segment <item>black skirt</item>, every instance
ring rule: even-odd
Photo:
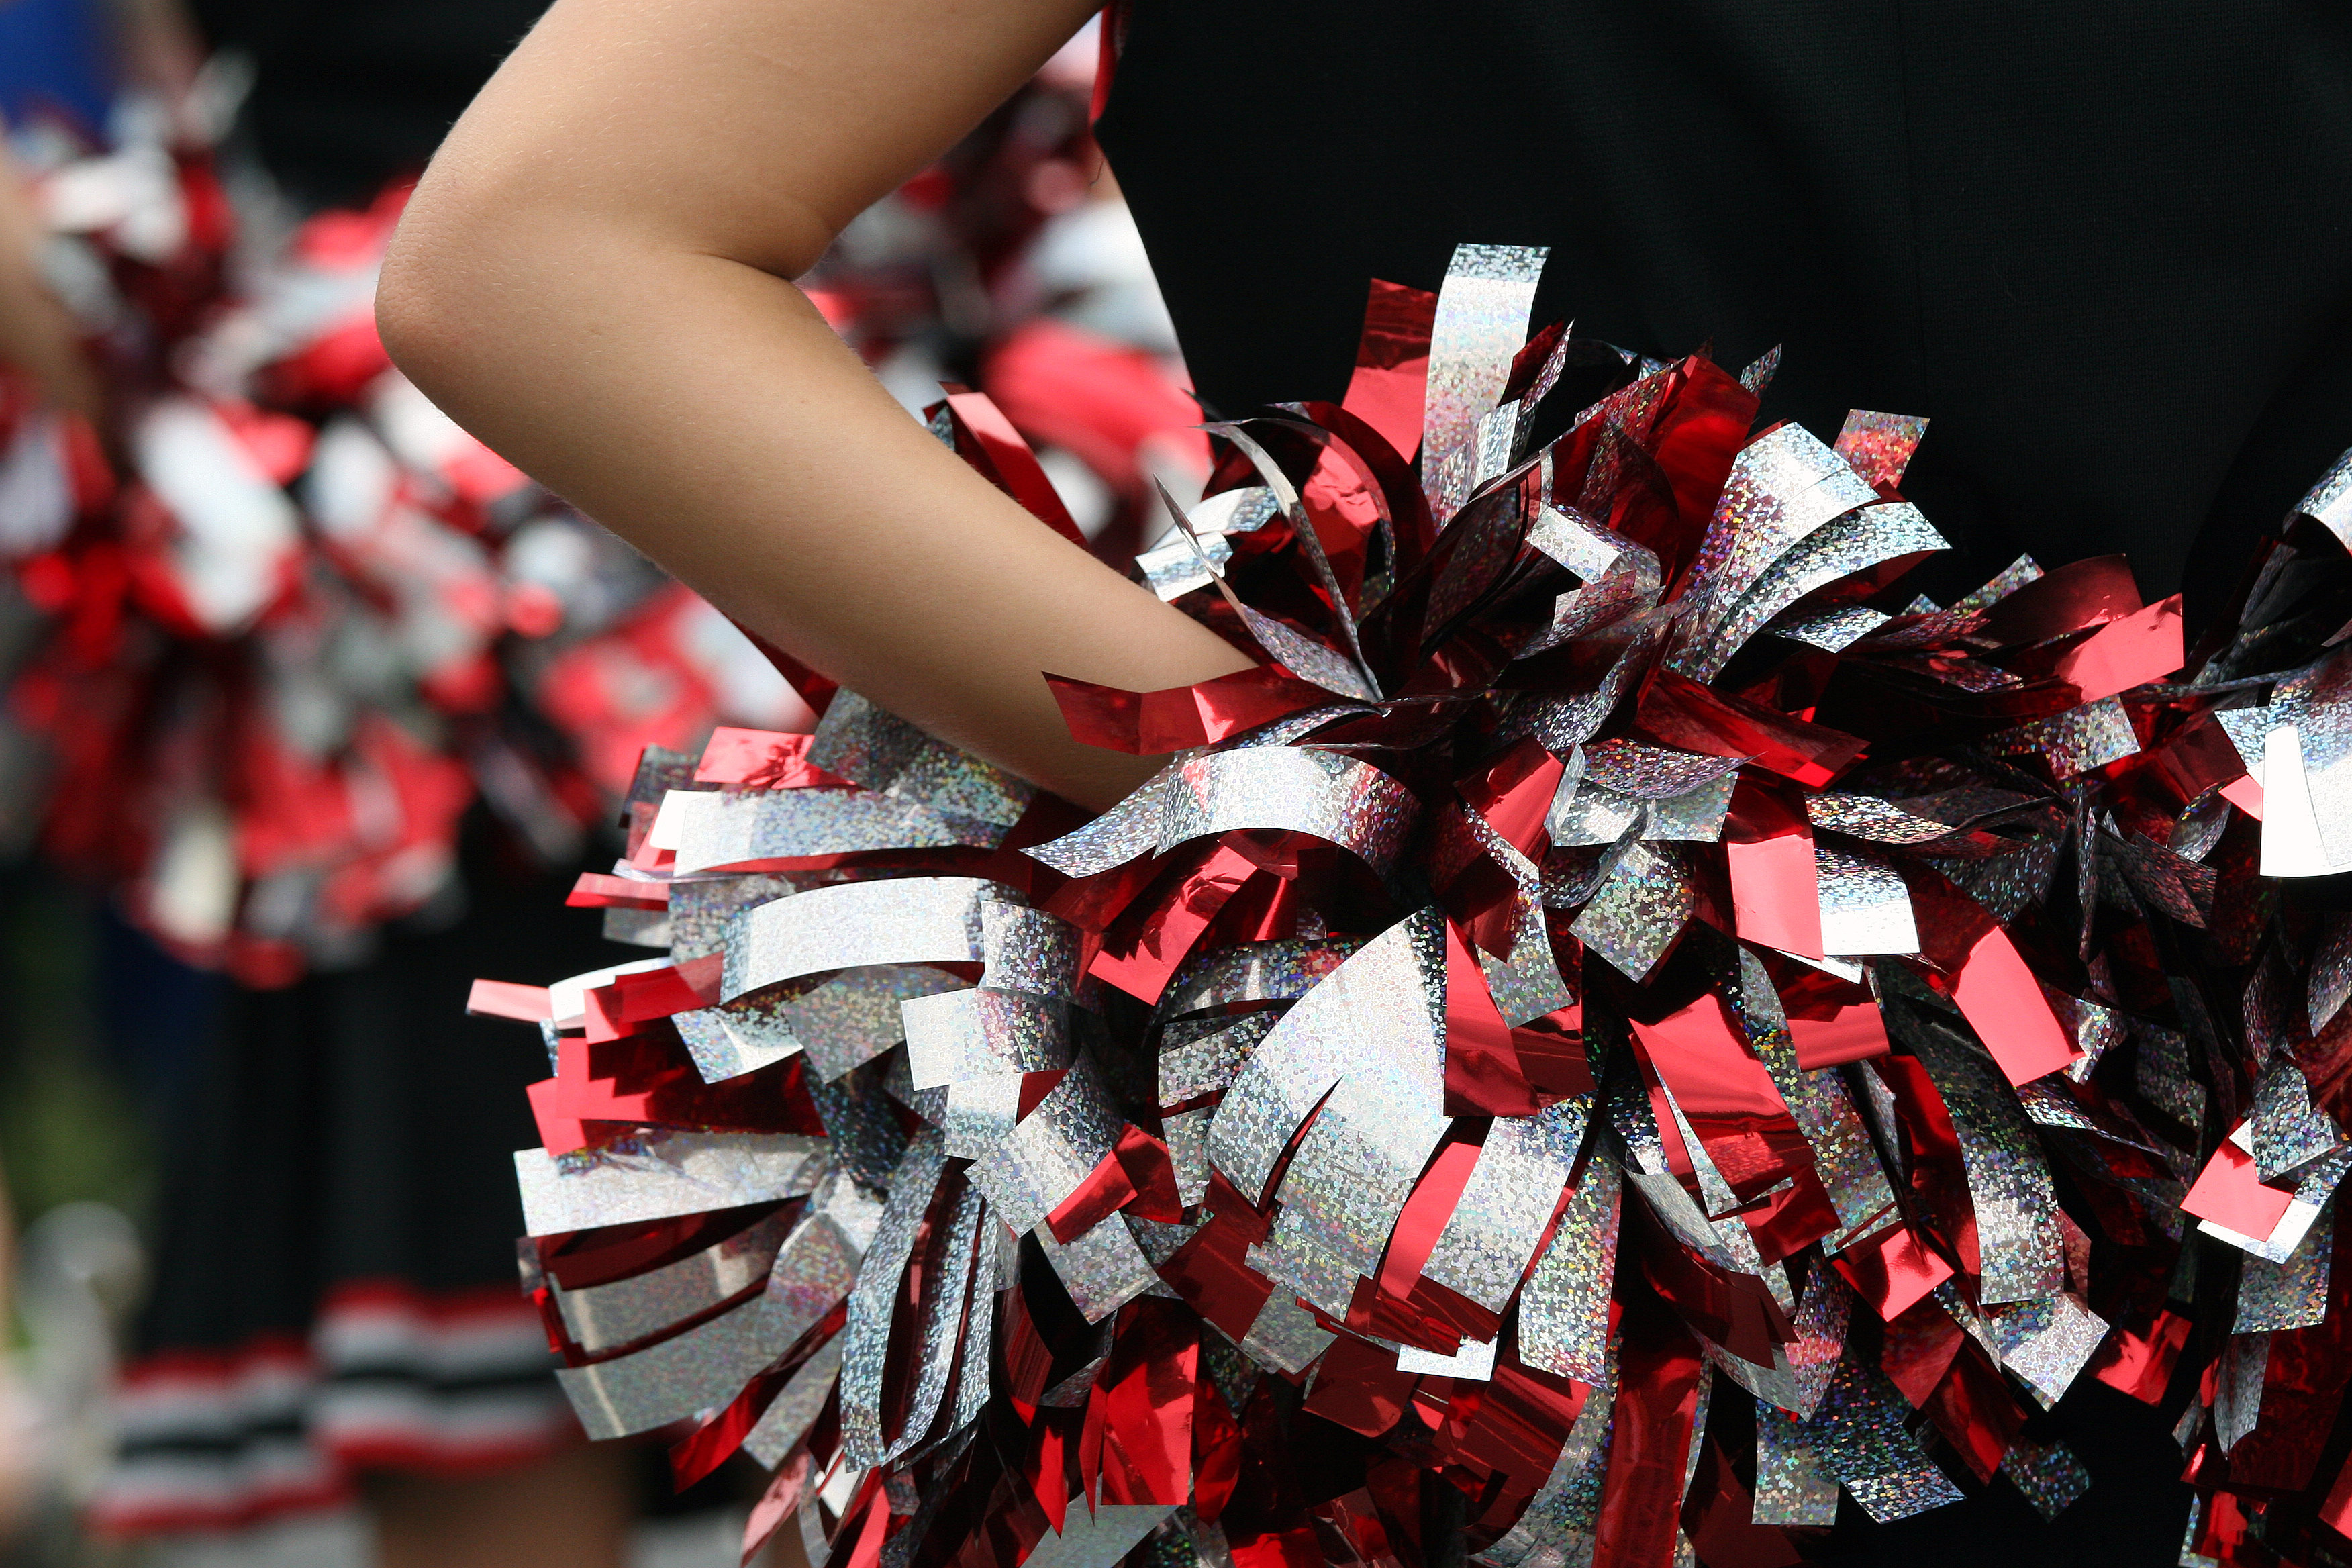
[[[379,1466],[440,1474],[478,1473],[536,1458],[576,1436],[536,1311],[519,1292],[514,1246],[522,1230],[511,1153],[539,1142],[523,1089],[550,1071],[541,1041],[509,1023],[466,1016],[467,989],[477,975],[540,981],[606,964],[628,954],[601,939],[598,911],[562,907],[571,875],[519,870],[478,820],[467,836],[465,913],[431,930],[390,930],[371,962],[271,992],[228,988],[190,1102],[177,1113],[164,1168],[157,1275],[123,1382],[121,1457],[93,1509],[94,1523],[113,1534],[229,1527],[349,1500],[357,1472]]]

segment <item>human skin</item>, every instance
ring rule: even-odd
[[[932,439],[887,395],[794,285],[851,217],[929,163],[1036,70],[1094,8],[1083,0],[559,0],[458,121],[410,203],[382,279],[377,320],[393,357],[436,403],[500,453],[630,541],[761,637],[933,733],[1091,808],[1108,805],[1150,775],[1157,763],[1080,745],[1067,734],[1043,671],[1139,690],[1190,684],[1247,667],[1244,654],[1034,521]]]
[[[103,402],[98,380],[81,353],[75,323],[41,277],[39,256],[44,235],[20,175],[0,140],[0,363],[30,376],[50,405],[77,412],[95,421],[101,417]]]

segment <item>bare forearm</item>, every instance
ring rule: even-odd
[[[40,229],[16,170],[0,145],[0,362],[32,378],[51,404],[96,418],[100,413],[101,396],[97,381],[82,353],[74,321],[46,284],[39,270]]]
[[[792,284],[738,262],[646,243],[598,224],[568,225],[541,212],[510,219],[511,230],[442,235],[426,224],[403,234],[404,266],[387,276],[385,314],[396,355],[454,416],[773,642],[937,734],[1087,804],[1104,805],[1137,783],[1149,764],[1072,742],[1040,675],[1044,669],[1142,689],[1208,679],[1245,663],[1230,647],[1053,533],[965,468],[887,395]],[[461,288],[430,257],[444,243],[505,258],[494,270],[470,263]],[[412,311],[400,303],[407,267],[440,277],[438,299]]]

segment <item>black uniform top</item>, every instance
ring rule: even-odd
[[[2029,552],[2045,563],[2126,552],[2151,595],[2187,588],[2191,616],[2217,608],[2251,548],[2352,440],[2352,7],[2294,0],[1136,0],[1101,136],[1149,246],[1200,392],[1222,412],[1345,391],[1369,277],[1435,289],[1457,241],[1550,246],[1536,318],[1664,358],[1704,345],[1733,370],[1777,343],[1786,354],[1763,411],[1832,436],[1851,406],[1927,416],[1933,421],[1904,488],[1959,550],[1926,585],[1956,592]],[[2176,1562],[2188,1500],[2165,1415],[2083,1377],[2053,1418],[2095,1485],[2046,1530],[2010,1489],[1876,1530],[1846,1508],[1838,1560],[1921,1568],[2006,1561],[2141,1568]]]
[[[265,164],[299,201],[310,207],[366,203],[392,177],[417,173],[469,100],[545,6],[547,0],[192,0],[198,23],[211,45],[242,49],[253,58],[257,74],[242,119]]]
[[[1537,318],[1664,358],[1705,344],[1730,369],[1779,342],[1786,355],[1764,412],[1832,436],[1849,406],[1927,416],[1934,421],[1904,489],[1962,551],[1941,585],[1981,579],[2025,551],[2046,563],[2127,552],[2151,594],[2188,585],[2192,616],[2233,582],[2248,548],[2352,441],[2352,7],[2299,0],[1137,0],[1102,139],[1138,216],[1202,395],[1223,409],[1343,392],[1369,276],[1433,289],[1457,240],[1551,247]]]

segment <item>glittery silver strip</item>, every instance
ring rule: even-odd
[[[850,1293],[844,1342],[841,1386],[841,1426],[846,1463],[866,1467],[878,1461],[887,1443],[882,1426],[881,1391],[897,1297],[922,1219],[933,1201],[945,1163],[944,1145],[937,1133],[927,1129],[915,1136],[891,1178],[883,1215]]]
[[[2265,1068],[2256,1084],[2252,1121],[2252,1140],[2258,1179],[2272,1183],[2342,1146],[2346,1140],[2332,1118],[2313,1104],[2305,1075],[2291,1055],[2283,1051]]]
[[[2049,1297],[1987,1307],[1982,1318],[1998,1350],[2000,1363],[2032,1387],[2047,1408],[2063,1396],[2107,1334],[2109,1324],[2069,1291]]]
[[[1239,1347],[1260,1365],[1288,1373],[1303,1373],[1336,1337],[1318,1325],[1313,1317],[1290,1296],[1278,1289],[1265,1302]]]
[[[1599,1384],[1606,1371],[1609,1355],[1608,1324],[1620,1220],[1621,1184],[1618,1163],[1604,1148],[1593,1149],[1566,1212],[1519,1295],[1519,1355],[1529,1366],[1589,1384]]]
[[[799,891],[816,884],[807,879],[772,873],[674,880],[668,884],[672,934],[671,955],[673,962],[723,952],[727,922],[742,910]]]
[[[981,905],[983,967],[982,984],[993,990],[1022,992],[1039,996],[1066,999],[1076,994],[1081,979],[1077,967],[1080,942],[1077,929],[1055,916],[1022,906],[991,901]]]
[[[1730,802],[1738,783],[1736,775],[1727,774],[1679,795],[1650,801],[1641,836],[1648,839],[1713,843],[1720,841]]]
[[[645,1432],[724,1404],[790,1344],[777,1337],[774,1310],[764,1294],[688,1331],[640,1351],[587,1366],[558,1369],[556,1376],[590,1438],[603,1440]]]
[[[1764,1400],[1756,1401],[1756,1483],[1750,1521],[1757,1525],[1823,1527],[1835,1524],[1839,1487],[1806,1438],[1801,1423]]]
[[[977,962],[982,957],[981,905],[1003,898],[1005,891],[996,883],[971,878],[907,878],[838,884],[797,894],[748,910],[730,925],[721,997],[728,1001],[757,989],[822,972],[864,965]]]
[[[1501,1539],[1469,1560],[1492,1568],[1592,1568],[1594,1540],[1604,1485],[1614,1405],[1615,1371],[1612,1360],[1591,1388],[1543,1486]]]
[[[2228,1341],[2221,1364],[2212,1404],[2217,1440],[2225,1454],[2254,1428],[2259,1421],[2262,1395],[2268,1370],[2271,1343],[2269,1333],[2234,1334]]]
[[[1059,1532],[1049,1527],[1023,1562],[1023,1568],[1111,1568],[1124,1560],[1175,1510],[1169,1505],[1095,1503],[1090,1510],[1086,1497],[1071,1499]]]
[[[1833,519],[1880,499],[1840,456],[1799,425],[1782,425],[1748,444],[1737,457],[1689,578],[1697,613],[1683,628],[1681,644],[1669,658],[1670,666],[1686,674],[1703,666],[1702,651],[1717,627],[1771,564],[1797,542]]]
[[[950,973],[925,966],[891,964],[845,969],[824,984],[795,998],[772,1004],[778,1021],[803,1044],[812,1070],[824,1081],[834,1082],[897,1045],[905,1036],[904,1006],[919,999],[947,994],[963,995],[963,982]]]
[[[988,1404],[991,1389],[991,1356],[994,1342],[992,1320],[1003,1249],[999,1238],[1005,1234],[1000,1222],[983,1212],[979,1245],[980,1254],[971,1291],[971,1304],[960,1343],[955,1400],[945,1425],[946,1431],[961,1431],[980,1418]]]
[[[2139,752],[2138,740],[2119,698],[2111,697],[1997,733],[1983,743],[1993,755],[2042,756],[2060,779],[2070,778]]]
[[[1444,916],[1433,907],[1410,917],[1368,944],[1298,1003],[1265,1037],[1223,1102],[1210,1132],[1211,1156],[1245,1194],[1262,1194],[1296,1127],[1316,1112],[1276,1194],[1282,1205],[1268,1242],[1252,1254],[1270,1277],[1284,1278],[1328,1311],[1343,1314],[1357,1279],[1374,1272],[1390,1231],[1448,1121],[1442,1110],[1444,999]]]
[[[953,991],[909,998],[900,1005],[912,1084],[917,1089],[950,1087],[971,1079],[1059,1069],[1071,1064],[1066,1005],[1025,993],[982,988]]]
[[[1033,785],[934,738],[909,722],[875,706],[856,693],[845,689],[835,695],[810,741],[807,755],[812,765],[878,794],[916,802],[951,819],[973,820],[1007,827],[1017,822],[1036,793]]]
[[[1252,1053],[1280,1017],[1279,1014],[1249,1014],[1229,1026],[1162,1050],[1158,1059],[1158,1096],[1161,1106],[1173,1106],[1228,1089],[1237,1078]]]
[[[804,1194],[824,1172],[827,1141],[798,1135],[672,1132],[557,1160],[538,1148],[516,1152],[515,1160],[527,1233],[541,1236],[727,1208]]]
[[[1906,1031],[1906,1042],[1927,1068],[1951,1116],[1959,1143],[1977,1223],[1982,1262],[1980,1301],[1988,1305],[2054,1297],[2063,1283],[2063,1257],[2053,1181],[2032,1127],[2011,1089],[1977,1049],[1958,1042],[1933,1021],[1923,1021],[1923,1026]]]
[[[788,1378],[785,1384],[745,1437],[741,1447],[772,1471],[803,1439],[818,1417],[837,1380],[842,1363],[842,1342],[838,1336],[827,1341]]]
[[[1815,851],[1822,952],[1832,957],[1918,952],[1919,940],[1906,886],[1892,865],[1816,843]]]
[[[1667,857],[1637,843],[1625,847],[1602,883],[1573,923],[1571,931],[1586,946],[1633,981],[1643,981],[1679,934],[1696,908],[1696,893],[1678,866]]]
[[[1218,949],[1200,955],[1174,976],[1158,1005],[1158,1016],[1166,1018],[1211,1008],[1299,998],[1328,976],[1356,949],[1352,938],[1297,938]]]
[[[1180,1200],[1188,1208],[1197,1205],[1205,1195],[1210,1175],[1208,1131],[1216,1111],[1214,1106],[1208,1106],[1162,1118],[1162,1134],[1169,1149]]]
[[[1963,1496],[1932,1462],[1905,1423],[1910,1408],[1895,1386],[1877,1369],[1845,1361],[1837,1368],[1820,1408],[1806,1426],[1806,1437],[1822,1462],[1875,1522],[1885,1523],[1961,1500]]]
[[[1475,439],[1478,421],[1497,404],[1507,384],[1511,364],[1526,340],[1528,318],[1549,249],[1544,247],[1458,245],[1440,289],[1432,331],[1422,451],[1423,472],[1433,518],[1442,528],[1468,499],[1476,457]]]
[[[2352,915],[2338,913],[2327,917],[2324,934],[2313,958],[2307,985],[2306,1016],[2310,1030],[2315,1035],[2325,1028],[2352,995]]]
[[[1583,1136],[1590,1113],[1590,1099],[1580,1097],[1548,1107],[1532,1117],[1498,1118],[1491,1127],[1460,1199],[1433,1245],[1423,1275],[1496,1312],[1502,1311],[1528,1265],[1561,1192]]]
[[[568,1290],[551,1279],[549,1284],[571,1340],[585,1352],[601,1352],[638,1341],[718,1304],[766,1276],[792,1223],[792,1216],[779,1212],[710,1247],[667,1266],[599,1286]]]
[[[1391,868],[1418,811],[1417,800],[1402,783],[1367,763],[1331,752],[1264,746],[1190,758],[1078,832],[1024,852],[1067,876],[1094,875],[1148,851],[1164,852],[1193,839],[1235,830],[1300,831],[1349,848],[1383,875]]]
[[[2352,450],[2341,455],[2298,504],[2296,510],[2322,523],[2342,542],[2352,548]]]
[[[1363,1071],[1366,1086],[1350,1099],[1392,1086],[1420,1121],[1433,1121],[1430,1142],[1442,1131],[1443,915],[1431,908],[1411,917],[1360,949],[1306,994],[1263,1040],[1218,1111],[1211,1131],[1211,1158],[1249,1196],[1263,1194],[1277,1159],[1299,1125],[1350,1072]],[[1420,1173],[1417,1156],[1407,1182]]]
[[[2063,1442],[2041,1443],[2020,1437],[2004,1457],[2000,1470],[2045,1521],[2053,1520],[2088,1490],[2092,1476]]]
[[[917,1377],[900,1435],[882,1454],[884,1463],[903,1454],[927,1438],[938,1416],[958,1359],[957,1347],[963,1335],[977,1259],[977,1247],[986,1204],[979,1193],[966,1186],[958,1196],[946,1225],[946,1236],[937,1250],[935,1266],[927,1258],[919,1292],[921,1307],[920,1342],[916,1351]]]
[[[1062,1080],[1001,1141],[970,1168],[970,1179],[986,1194],[1000,1218],[1015,1231],[1033,1230],[1084,1181],[1117,1141],[1120,1124],[1088,1058],[1081,1057]]]
[[[767,792],[672,792],[665,810],[677,837],[675,871],[683,876],[777,859],[801,858],[887,848],[945,847],[961,844],[985,847],[1003,838],[1003,828],[947,817],[915,802],[859,791],[828,789]]]
[[[1832,520],[1796,543],[1759,578],[1715,625],[1703,646],[1694,647],[1685,671],[1694,679],[1712,680],[1758,631],[1808,594],[1881,563],[1906,555],[1948,549],[1948,543],[1914,506],[1896,502],[1869,506]]]
[[[2317,1326],[2326,1319],[2331,1281],[2333,1215],[2331,1202],[2310,1226],[2296,1247],[2284,1263],[2274,1263],[2254,1255],[2242,1261],[2233,1332],[2241,1334],[2265,1333]]]
[[[1100,1322],[1128,1301],[1154,1289],[1160,1282],[1123,1214],[1114,1214],[1066,1245],[1056,1243],[1048,1227],[1041,1226],[1034,1232],[1045,1253],[1082,1316],[1090,1323]]]
[[[1927,417],[1855,410],[1850,411],[1834,443],[1834,450],[1852,466],[1866,484],[1897,486],[1929,423]]]
[[[1760,961],[1744,948],[1739,952],[1739,981],[1725,994],[1743,1031],[1812,1150],[1816,1173],[1848,1237],[1885,1215],[1894,1206],[1894,1194],[1875,1146],[1839,1074],[1832,1068],[1808,1072],[1799,1067],[1780,1001]]]

